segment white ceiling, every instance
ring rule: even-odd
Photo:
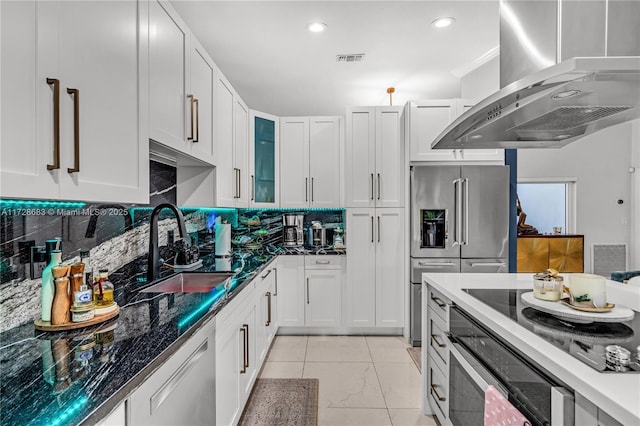
[[[212,1],[172,0],[172,4],[250,108],[281,116],[318,115],[343,115],[347,105],[389,105],[387,87],[396,87],[392,102],[398,106],[408,100],[460,97],[459,74],[497,46],[499,30],[498,0],[486,1],[263,1]],[[336,54],[366,54],[362,63],[336,63]],[[433,28],[431,22],[441,16],[455,16],[456,24],[444,29]],[[314,21],[324,22],[328,27],[323,33],[310,33],[305,26]]]

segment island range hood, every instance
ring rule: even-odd
[[[502,89],[480,102],[448,126],[431,145],[433,149],[558,148],[609,126],[640,118],[640,2],[619,0],[589,0],[541,1],[501,0],[500,5],[500,68]]]

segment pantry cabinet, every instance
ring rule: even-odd
[[[213,119],[214,97],[214,83],[217,72],[216,66],[204,49],[169,3],[164,1],[150,1],[149,49],[150,113],[150,138],[181,153],[194,157],[207,164],[215,164],[215,159]]]
[[[408,103],[406,107],[408,111],[409,123],[410,161],[426,161],[463,162],[486,162],[494,164],[504,162],[504,151],[500,149],[482,149],[478,150],[464,149],[432,149],[431,144],[455,119],[473,106],[473,101],[458,99],[439,99],[435,100],[412,101]]]
[[[281,160],[280,181],[281,207],[286,208],[304,208],[309,207],[324,208],[339,207],[341,203],[341,185],[342,119],[338,117],[280,117],[280,156]]]
[[[145,38],[149,18],[147,2],[44,2],[23,1],[0,3],[1,31],[1,154],[0,196],[7,197],[148,203],[148,94],[146,81],[148,44]],[[105,52],[116,52],[105,61]],[[118,173],[113,171],[117,163]]]
[[[346,207],[404,207],[405,184],[404,120],[402,107],[359,107],[349,108],[347,114],[346,173]]]
[[[215,110],[216,146],[216,206],[221,207],[242,208],[249,206],[249,172],[248,168],[249,162],[249,110],[247,106],[235,91],[223,74],[219,72],[216,79],[216,106]]]
[[[131,424],[175,425],[180,424],[215,424],[216,419],[215,388],[216,384],[215,369],[215,320],[210,320],[193,335],[132,394],[128,400]]]
[[[379,209],[355,208],[347,210],[347,223],[346,227],[348,231],[347,246],[346,325],[350,327],[402,327],[404,323],[405,265],[404,260],[405,242],[404,233],[405,213],[403,208],[383,208]]]
[[[280,207],[278,178],[280,173],[279,146],[279,118],[266,113],[250,110],[250,137],[249,154],[250,162],[249,166],[250,180],[250,206],[259,208]]]

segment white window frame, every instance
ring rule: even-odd
[[[517,184],[530,184],[534,183],[543,184],[565,184],[566,188],[565,199],[565,203],[566,209],[565,213],[566,217],[566,234],[576,234],[577,218],[576,209],[577,201],[576,197],[577,191],[577,177],[537,177],[533,178],[519,177],[517,180]]]

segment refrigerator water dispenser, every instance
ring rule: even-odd
[[[447,239],[447,218],[446,209],[423,209],[420,211],[422,224],[421,229],[421,248],[445,248],[445,244]]]

